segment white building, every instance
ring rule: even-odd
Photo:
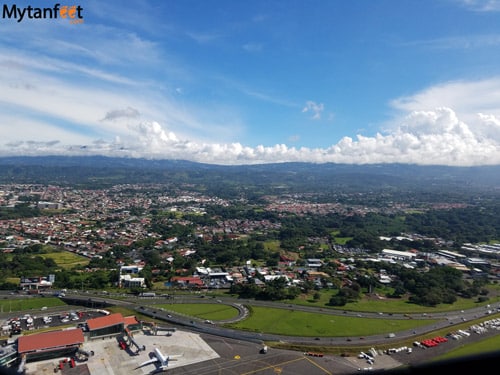
[[[132,277],[129,273],[124,275],[120,275],[119,285],[120,287],[129,288],[139,287],[141,288],[145,286],[145,278],[136,277]]]
[[[394,250],[390,249],[382,249],[382,254],[386,257],[399,260],[411,260],[415,258],[416,254],[412,252]]]

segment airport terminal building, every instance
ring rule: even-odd
[[[19,369],[23,369],[26,363],[48,360],[64,357],[69,358],[87,358],[94,354],[82,350],[83,346],[86,341],[100,338],[108,338],[117,336],[123,334],[127,325],[130,325],[132,329],[141,325],[134,316],[125,318],[119,313],[109,314],[87,320],[85,330],[83,327],[58,330],[54,331],[18,336],[16,346],[9,346],[9,348],[15,349],[11,355],[6,352],[0,358],[5,366],[8,362],[11,366],[14,362],[19,362]]]
[[[96,318],[87,321],[88,333],[88,338],[91,339],[100,338],[110,336],[115,336],[120,334],[124,331],[125,323],[125,318],[119,313],[116,313]]]
[[[73,355],[84,342],[84,336],[81,329],[76,328],[65,330],[48,332],[37,334],[21,336],[18,339],[18,355],[27,362],[43,360],[60,357],[69,356]]]

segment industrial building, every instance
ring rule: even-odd
[[[389,249],[384,249],[383,248],[382,253],[385,257],[388,257],[399,260],[407,260],[405,261],[413,260],[416,256],[417,254],[413,252],[405,251],[401,251]]]

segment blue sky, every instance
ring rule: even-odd
[[[186,0],[76,1],[65,5],[81,5],[83,18],[72,24],[68,19],[31,19],[26,15],[22,21],[6,17],[5,8],[54,7],[56,1],[14,1],[1,2],[0,35],[0,155],[91,154],[136,157],[181,159],[220,164],[239,164],[296,161],[354,163],[405,163],[462,165],[500,164],[500,0],[314,0],[258,1]]]

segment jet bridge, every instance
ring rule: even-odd
[[[124,333],[125,333],[124,338],[127,338],[131,345],[135,346],[137,350],[136,354],[137,353],[141,351],[145,351],[146,349],[145,345],[140,346],[135,339],[134,340],[133,333],[127,328],[125,328]]]

